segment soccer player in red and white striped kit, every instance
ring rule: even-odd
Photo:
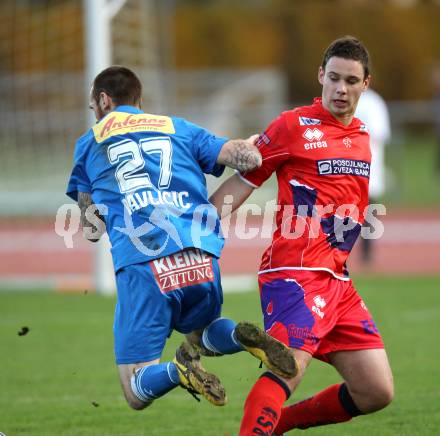
[[[374,412],[387,406],[393,398],[393,378],[382,339],[367,307],[355,289],[346,269],[346,260],[360,232],[368,202],[368,185],[371,157],[368,129],[354,114],[359,97],[368,87],[370,80],[370,61],[367,49],[355,37],[347,36],[336,40],[326,49],[317,77],[322,87],[322,97],[314,99],[313,104],[284,112],[270,124],[258,141],[264,164],[250,173],[237,173],[223,183],[210,199],[220,212],[226,194],[233,196],[232,210],[237,208],[275,171],[278,182],[278,209],[272,242],[263,255],[259,273],[260,298],[266,332],[290,346],[299,366],[298,374],[294,378],[285,379],[266,371],[253,386],[245,403],[240,435],[280,435],[289,430],[348,421],[353,417]],[[344,380],[296,404],[283,406],[302,379],[313,357],[332,364]]]

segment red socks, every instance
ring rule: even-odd
[[[251,436],[255,435],[264,436],[280,435],[294,428],[303,429],[311,427],[348,421],[353,417],[363,414],[354,403],[345,383],[331,386],[308,399],[284,408],[282,406],[291,393],[283,381],[271,373],[264,373],[251,390],[245,402],[243,418],[241,424],[239,436]]]
[[[283,404],[289,396],[290,392],[287,386],[284,382],[271,373],[264,373],[259,380],[255,383],[246,400],[244,408],[244,413],[241,424],[239,436],[246,436],[257,435],[262,436],[271,436],[276,426],[281,414],[281,409]]]
[[[310,398],[295,404],[282,408],[281,415],[275,430],[274,434],[279,435],[294,428],[305,429],[311,427],[328,424],[337,423],[348,421],[354,416],[361,414],[361,413],[354,404],[345,384],[338,384],[329,387]]]

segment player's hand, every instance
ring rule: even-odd
[[[252,135],[248,138],[247,139],[248,143],[249,141],[251,145],[257,146],[258,140],[260,136],[259,134],[255,134],[253,135]]]
[[[106,226],[104,217],[100,214],[98,206],[92,203],[83,211],[81,218],[81,222],[83,229],[83,237],[91,242],[97,242],[102,236],[106,231]]]

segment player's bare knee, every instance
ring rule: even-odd
[[[311,359],[311,355],[307,352],[300,350],[294,349],[290,349],[296,361],[298,368],[298,372],[296,376],[292,378],[288,379],[283,379],[289,388],[292,393],[299,384],[304,376]]]
[[[394,386],[393,381],[391,376],[391,378],[377,387],[373,391],[373,395],[374,399],[373,403],[374,411],[380,410],[384,408],[389,405],[392,401],[394,397]]]
[[[142,410],[147,407],[152,403],[150,402],[145,402],[143,401],[134,394],[128,381],[126,380],[121,380],[122,389],[123,391],[124,397],[129,407],[134,410]]]
[[[368,389],[360,391],[353,390],[351,394],[356,405],[363,413],[367,414],[375,412],[380,410],[384,408],[389,405],[392,401],[394,396],[394,389],[392,384],[387,385],[371,387]]]
[[[138,400],[128,400],[127,398],[127,402],[130,408],[131,408],[134,410],[138,411],[142,410],[146,408],[152,404],[152,401],[147,403],[142,402]]]
[[[373,404],[372,403],[373,410],[371,411],[377,411],[382,409],[388,406],[392,401],[394,397],[394,389],[392,383],[391,385],[382,387],[375,392]]]
[[[131,409],[139,411],[144,409],[150,405],[151,405],[153,401],[148,402],[144,402],[137,398],[131,391],[129,392],[124,391],[124,395],[128,405]]]
[[[288,387],[292,394],[300,383],[305,373],[309,362],[303,359],[298,359],[298,355],[294,355],[297,362],[298,368],[298,372],[296,376],[292,378],[286,379],[288,378],[283,378],[284,381]]]

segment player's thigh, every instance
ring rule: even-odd
[[[369,349],[349,351],[338,351],[329,354],[330,363],[334,366],[344,379],[357,407],[362,411],[366,413],[381,409],[390,403],[394,394],[394,389],[393,378],[386,351],[382,348],[376,349]]]
[[[209,258],[209,262],[203,264],[191,271],[199,278],[194,286],[189,280],[178,290],[179,298],[173,301],[178,301],[179,307],[174,310],[174,316],[172,327],[176,330],[187,335],[187,339],[191,342],[198,342],[203,329],[220,316],[223,300],[223,296],[221,284],[220,271],[217,259],[206,254],[205,259]]]
[[[325,272],[295,271],[281,271],[260,275],[259,281],[261,300],[261,307],[263,314],[264,326],[267,333],[294,349],[300,349],[314,355],[320,346],[321,342],[333,328],[337,320],[335,308],[337,304],[337,294],[329,285],[330,274]]]
[[[154,278],[148,263],[141,263],[124,268],[116,274],[118,297],[115,313],[114,328],[116,364],[120,365],[133,364],[139,362],[149,362],[160,358],[168,336],[170,334],[173,311],[169,297],[161,293]]]
[[[127,402],[133,409],[139,410],[144,408],[149,404],[140,401],[133,393],[131,386],[133,376],[135,371],[140,368],[151,365],[159,363],[159,359],[155,359],[155,360],[147,362],[143,362],[130,364],[122,364],[118,365],[118,369],[119,377],[122,389]]]
[[[347,282],[337,281],[336,287],[340,289],[340,297],[336,307],[332,310],[332,314],[336,319],[334,326],[322,340],[315,356],[325,361],[329,361],[328,355],[333,352],[374,349],[381,349],[385,347],[380,333],[370,312],[362,299],[354,287],[351,281]]]

